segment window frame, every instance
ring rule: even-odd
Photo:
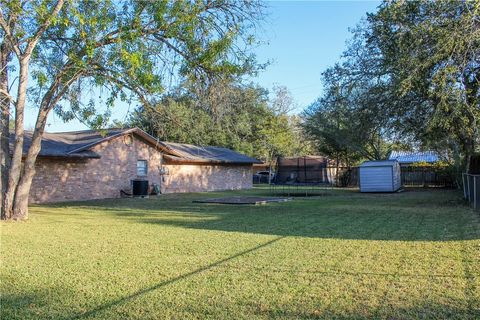
[[[148,175],[148,161],[143,159],[138,159],[136,165],[136,172],[137,176],[144,177]],[[144,164],[141,166],[139,166],[140,163]],[[140,171],[141,170],[143,171]]]

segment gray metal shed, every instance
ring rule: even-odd
[[[379,161],[367,161],[360,165],[359,169],[360,173],[360,192],[394,192],[401,188],[401,177],[400,166],[397,160],[383,160]]]

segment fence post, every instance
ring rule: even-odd
[[[425,187],[425,169],[423,166],[422,171],[422,187]]]
[[[476,210],[477,210],[477,203],[478,199],[477,194],[477,180],[478,176],[473,176],[473,209]]]
[[[474,207],[475,207],[475,202],[476,198],[475,191],[475,181],[477,176],[472,174],[469,174],[467,175],[468,179],[468,190],[469,194],[468,199],[469,203]]]
[[[470,199],[471,192],[469,191],[471,190],[470,181],[471,180],[469,176],[471,175],[467,174],[467,188],[468,194],[467,199],[469,202],[473,199]]]

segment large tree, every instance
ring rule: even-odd
[[[447,140],[456,144],[465,160],[476,150],[476,141],[479,135],[480,99],[480,1],[463,1],[447,0],[445,1],[395,1],[383,4],[377,13],[368,17],[369,28],[365,32],[366,39],[375,45],[382,54],[382,62],[388,74],[398,102],[392,105],[392,113],[398,120],[399,127],[412,134],[419,140],[429,144]]]
[[[377,12],[370,14],[354,31],[353,37],[338,64],[323,74],[326,85],[325,93],[319,101],[319,112],[324,112],[325,108],[348,115],[353,111],[355,116],[345,119],[346,137],[353,128],[354,139],[361,138],[362,133],[371,132],[370,138],[380,137],[391,143],[401,140],[414,146],[446,149],[452,154],[456,153],[461,165],[465,165],[468,157],[478,149],[480,124],[480,1],[449,1],[388,1],[380,5]],[[334,137],[334,142],[344,135],[327,126],[327,133],[321,135]],[[325,115],[318,117],[320,128],[329,120]],[[361,146],[360,142],[353,145]]]
[[[76,117],[93,126],[102,126],[116,99],[128,100],[135,99],[147,107],[152,106],[152,99],[163,90],[164,83],[172,78],[183,77],[207,84],[219,74],[239,75],[254,71],[257,63],[248,50],[252,42],[251,31],[262,16],[262,6],[255,1],[227,1],[223,0],[187,1],[143,1],[127,0],[123,1],[23,0],[13,0],[0,3],[0,21],[2,40],[2,64],[2,89],[8,86],[8,66],[17,67],[16,98],[11,100],[15,122],[15,140],[8,170],[2,170],[2,175],[7,174],[8,180],[2,206],[2,218],[26,219],[28,212],[28,197],[42,138],[48,115],[54,110],[66,120]],[[38,112],[30,146],[23,160],[24,119],[25,105],[29,92]],[[93,101],[85,101],[84,91],[99,92],[100,88],[108,94],[105,108],[101,113]],[[2,112],[8,112],[10,106],[2,103]],[[4,124],[2,121],[2,142],[5,138]],[[2,101],[10,93],[2,91]],[[8,150],[3,149],[1,153],[8,154]],[[10,53],[15,58],[9,61]]]
[[[349,64],[353,61],[348,61],[341,65],[337,65],[326,70],[323,74],[324,94],[304,111],[305,119],[303,126],[310,138],[314,140],[319,151],[348,166],[352,165],[362,159],[375,160],[384,159],[390,150],[394,138],[388,129],[389,117],[384,107],[388,100],[381,81],[369,77],[365,79],[361,77],[353,78],[351,74]]]
[[[184,82],[174,91],[164,95],[153,108],[138,107],[131,116],[127,124],[129,126],[136,126],[163,140],[202,145],[212,145],[230,148],[250,155],[269,163],[278,155],[286,156],[302,154],[307,150],[307,144],[302,135],[298,117],[292,116],[287,113],[292,108],[293,100],[285,87],[274,87],[272,99],[269,99],[267,90],[251,83],[244,84],[240,79],[231,79],[210,84],[206,90],[199,90],[195,84]]]
[[[227,147],[251,155],[256,155],[253,143],[261,138],[259,129],[271,113],[267,105],[267,91],[253,84],[242,84],[237,78],[217,83],[211,83],[206,90],[199,90],[194,84],[184,83],[175,90],[164,95],[153,108],[138,107],[131,116],[127,125],[139,127],[162,140],[201,145],[211,145]]]

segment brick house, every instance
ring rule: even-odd
[[[215,147],[204,147],[159,141],[138,128],[131,129],[110,129],[99,132],[90,130],[58,133],[45,133],[42,142],[42,148],[37,160],[35,176],[33,180],[30,196],[30,203],[70,201],[121,197],[121,190],[131,190],[131,179],[141,178],[148,180],[150,186],[156,185],[162,193],[247,189],[252,187],[252,166],[257,160],[225,148]],[[24,147],[26,152],[30,142],[31,134],[26,131]]]

